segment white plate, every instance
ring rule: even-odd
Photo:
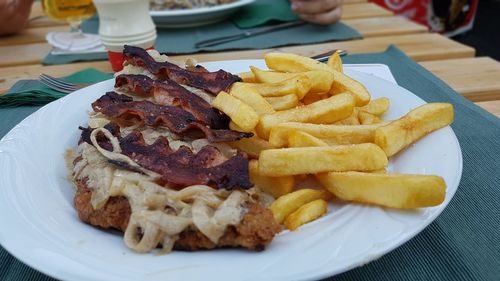
[[[227,18],[243,6],[253,3],[256,0],[238,0],[233,3],[207,7],[188,9],[175,10],[153,11],[149,11],[157,27],[172,28],[179,28],[192,27],[206,25],[221,21]]]
[[[0,143],[0,244],[19,259],[35,269],[57,278],[67,280],[252,280],[293,280],[316,279],[333,275],[370,262],[402,244],[420,232],[442,212],[454,194],[460,181],[462,169],[462,158],[459,144],[451,128],[447,127],[429,135],[390,161],[390,170],[394,172],[441,175],[447,183],[446,201],[441,206],[411,211],[401,211],[355,204],[332,204],[326,216],[295,231],[280,233],[265,251],[256,253],[239,249],[228,249],[200,252],[174,252],[168,255],[138,254],[126,249],[120,233],[103,231],[80,222],[72,205],[73,188],[66,178],[67,174],[62,155],[66,149],[74,146],[79,138],[78,126],[86,124],[90,103],[106,92],[113,89],[114,80],[108,80],[73,93],[44,107],[24,120],[5,136]],[[365,84],[374,98],[385,96],[390,98],[392,105],[385,117],[389,119],[396,118],[425,102],[410,92],[394,84],[373,76],[346,69],[348,74]],[[229,61],[206,63],[207,67],[212,70],[221,68],[235,73],[247,70],[249,65],[264,67],[263,61]]]

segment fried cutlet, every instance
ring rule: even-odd
[[[280,231],[280,227],[274,218],[272,212],[268,209],[257,203],[250,203],[248,207],[248,211],[238,225],[234,226],[229,226],[224,234],[219,240],[217,244],[214,243],[198,230],[191,228],[185,230],[179,234],[179,239],[175,242],[174,249],[179,250],[191,251],[227,247],[241,247],[257,251],[264,250],[265,246],[269,244],[275,235]],[[131,214],[131,210],[127,198],[123,197],[113,197],[101,208],[95,211],[91,204],[91,191],[86,185],[85,181],[79,181],[74,199],[75,207],[81,220],[92,225],[107,229],[111,228],[125,231]]]

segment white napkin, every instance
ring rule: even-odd
[[[66,54],[91,53],[98,52],[102,52],[106,51],[106,50],[100,39],[99,35],[93,34],[75,34],[68,32],[50,32],[45,36],[48,43],[54,47],[53,51],[51,53],[55,55]]]

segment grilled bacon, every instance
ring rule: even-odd
[[[215,95],[222,91],[228,91],[230,87],[233,83],[241,81],[239,77],[223,70],[219,70],[215,72],[204,72],[201,68],[193,70],[184,69],[170,62],[157,62],[149,55],[147,51],[141,48],[125,45],[123,53],[126,60],[129,63],[136,66],[145,67],[150,72],[162,80],[170,79],[180,84],[183,84],[204,90]]]
[[[114,135],[118,135],[122,155],[123,154],[129,157],[140,166],[148,170],[153,171],[161,175],[161,180],[168,183],[180,186],[187,186],[199,184],[207,185],[221,189],[231,190],[235,188],[242,188],[247,189],[252,187],[249,177],[248,168],[248,157],[243,153],[239,153],[227,160],[218,149],[212,146],[208,145],[204,147],[196,154],[192,152],[190,148],[183,146],[176,151],[172,151],[166,138],[161,136],[151,145],[146,144],[142,134],[136,130],[132,132],[123,138],[119,137],[119,127],[115,124],[110,123],[105,126]],[[111,145],[108,139],[103,135],[98,134],[97,137],[98,144],[105,149],[111,150]],[[91,144],[90,135],[93,129],[89,128],[82,128],[81,140]],[[125,169],[132,169],[128,164],[111,159],[110,163],[117,165]]]
[[[96,112],[100,112],[118,123],[134,123],[132,124],[142,123],[151,127],[156,127],[161,125],[167,127],[171,132],[180,136],[186,136],[192,138],[207,138],[209,142],[225,142],[234,141],[253,136],[253,133],[246,133],[223,129],[219,130],[211,129],[200,122],[190,113],[178,107],[172,106],[160,105],[147,101],[135,101],[129,96],[117,94],[116,92],[108,92],[93,103],[92,107]]]
[[[127,75],[123,74],[115,77],[115,88],[123,89],[130,91],[139,96],[148,97],[154,97],[155,102],[161,105],[177,106],[187,111],[196,117],[197,120],[215,129],[228,129],[229,117],[220,113],[215,109],[206,101],[175,82],[171,80],[160,81],[154,80],[144,75]]]

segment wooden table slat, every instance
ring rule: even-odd
[[[481,107],[487,111],[500,118],[500,100],[493,100],[495,101],[477,102],[475,104]]]
[[[343,6],[343,10],[342,19],[365,18],[373,17],[390,16],[394,14],[393,12],[385,9],[384,8],[373,3],[354,3]]]
[[[424,62],[420,64],[443,80],[454,89],[470,100],[475,101],[481,101],[500,100],[500,63],[488,57],[482,57],[478,58],[467,58],[451,60],[443,60]]]
[[[53,31],[69,31],[69,26],[63,25],[61,26],[50,26],[34,28],[27,28],[17,34],[4,37],[0,37],[0,46],[8,46],[28,44],[35,43],[46,42],[45,38],[47,33]]]
[[[376,17],[372,18],[352,19],[344,20],[343,22],[348,25],[359,31],[364,37],[384,36],[391,35],[398,35],[416,33],[423,33],[428,31],[427,27],[414,22],[410,21],[403,17],[399,16],[390,16],[386,17]]]

